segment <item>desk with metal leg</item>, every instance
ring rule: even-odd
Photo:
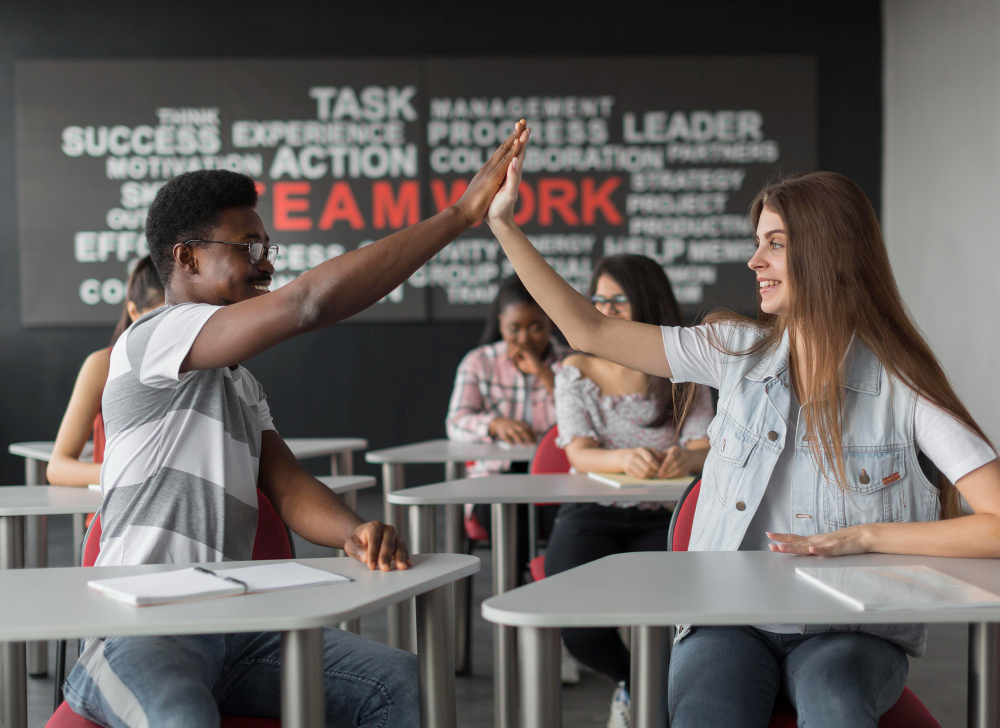
[[[237,597],[137,608],[112,600],[86,588],[88,580],[173,570],[184,565],[167,565],[19,570],[0,573],[0,593],[17,593],[20,598],[0,600],[0,640],[7,653],[21,654],[20,666],[13,660],[4,664],[4,679],[0,687],[2,728],[26,727],[23,652],[24,640],[74,639],[91,637],[274,631],[282,631],[282,725],[286,728],[318,728],[325,724],[321,655],[322,627],[353,619],[415,596],[417,603],[422,726],[457,728],[450,620],[451,582],[474,574],[479,568],[479,559],[465,555],[422,555],[414,557],[412,569],[382,573],[348,558],[300,559],[299,563],[352,577],[351,583],[267,592]],[[261,562],[234,562],[229,567],[251,566]]]
[[[418,515],[414,519],[421,524],[429,524],[413,537],[429,550],[434,550],[432,514],[435,506],[465,503],[490,503],[492,512],[493,558],[493,595],[502,594],[517,587],[516,506],[523,503],[561,503],[572,502],[593,503],[676,502],[690,482],[690,478],[677,479],[669,485],[617,488],[581,475],[563,474],[541,475],[503,475],[464,479],[392,492],[388,496],[390,503],[410,506]],[[511,628],[497,623],[494,628],[494,687],[495,727],[512,728],[516,725],[517,708],[515,631]]]
[[[466,462],[481,460],[497,460],[523,463],[531,461],[536,446],[503,446],[493,443],[467,443],[438,439],[374,451],[366,453],[366,462],[382,465],[385,515],[384,522],[393,525],[408,543],[406,519],[401,507],[390,504],[389,494],[405,487],[404,470],[406,464],[444,464],[446,481],[464,478]],[[471,616],[470,612],[471,590],[470,582],[466,580],[455,584],[456,646],[456,663],[460,673],[466,674],[471,668]],[[445,536],[444,553],[462,553],[466,552],[462,504],[456,504],[445,509]],[[408,634],[408,615],[402,605],[389,611],[388,620],[388,643],[393,646],[408,647],[411,643]]]
[[[636,643],[632,680],[633,725],[637,728],[662,728],[666,720],[666,668],[669,649],[664,638],[674,624],[737,625],[769,623],[832,624],[939,622],[970,622],[969,728],[996,727],[1000,697],[996,639],[1000,608],[931,608],[861,611],[795,575],[795,566],[827,567],[925,565],[1000,595],[1000,560],[944,558],[871,554],[828,559],[761,552],[649,552],[612,555],[485,601],[481,613],[490,622],[517,628],[520,641],[534,647],[520,653],[521,728],[559,728],[559,655],[551,637],[564,627],[603,627],[632,624]]]

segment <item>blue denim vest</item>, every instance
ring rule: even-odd
[[[844,358],[845,404],[842,420],[844,457],[848,481],[846,491],[832,480],[833,468],[828,466],[824,477],[802,432],[794,447],[791,486],[791,531],[804,537],[864,523],[939,520],[940,512],[939,492],[919,468],[914,432],[915,392],[890,376],[869,348],[855,335]],[[789,338],[787,333],[777,346],[751,356],[724,356],[717,415],[707,430],[712,447],[705,463],[689,548],[695,550],[737,551],[764,493],[781,450],[790,445],[785,438],[791,399],[789,395]],[[907,625],[806,625],[803,632],[864,631],[899,643],[909,654],[922,654],[926,635],[925,624]],[[764,339],[759,330],[750,325],[731,325],[725,346],[728,351],[744,351]]]

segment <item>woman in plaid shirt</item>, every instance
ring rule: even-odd
[[[533,443],[556,423],[553,366],[573,351],[553,338],[553,324],[515,275],[502,282],[488,313],[480,346],[468,353],[459,365],[446,419],[448,439],[465,442],[492,442],[500,440],[515,444]],[[468,467],[469,478],[512,471],[509,461],[477,461]],[[480,517],[467,518],[466,525],[470,538],[480,540],[488,539],[489,509]],[[554,520],[554,512],[547,514],[540,509],[541,530],[546,531],[546,521]],[[518,523],[526,523],[526,518],[521,517]]]

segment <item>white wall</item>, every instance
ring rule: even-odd
[[[969,409],[994,442],[1000,444],[1000,0],[885,0],[885,67],[884,162],[882,222],[891,259],[903,296]]]

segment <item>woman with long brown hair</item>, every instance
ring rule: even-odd
[[[762,550],[831,556],[872,552],[984,558],[1000,556],[1000,465],[994,448],[956,395],[934,354],[910,319],[898,292],[874,211],[860,187],[838,173],[820,172],[796,176],[763,189],[750,208],[758,247],[749,264],[758,282],[758,319],[720,313],[694,328],[659,327],[604,317],[549,268],[512,221],[522,161],[519,154],[486,218],[523,282],[575,348],[675,382],[699,382],[719,389],[718,413],[708,430],[710,442],[689,548],[693,550]],[[783,693],[797,710],[800,724],[812,726],[872,726],[898,700],[908,674],[907,654],[922,654],[926,637],[924,625],[771,625],[683,628],[672,653],[668,694],[671,726],[767,726],[776,697]]]

